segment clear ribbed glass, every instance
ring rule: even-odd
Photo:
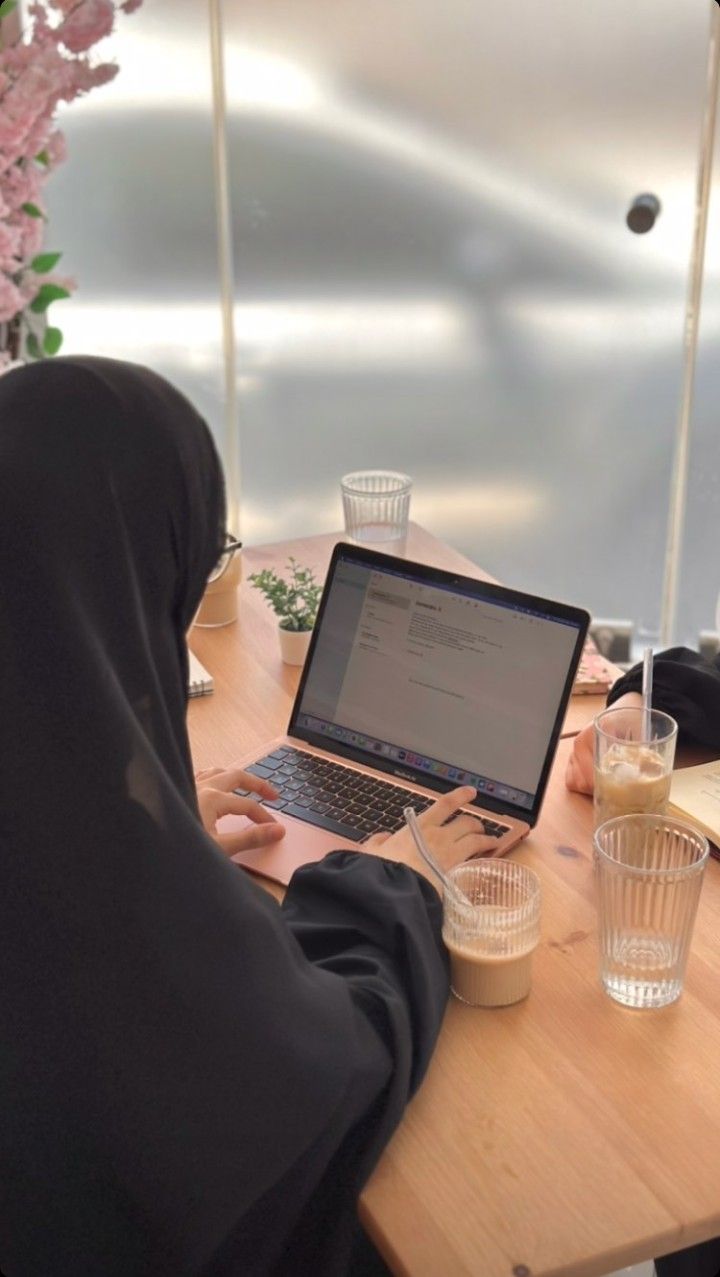
[[[663,815],[633,814],[610,819],[596,830],[594,842],[599,911],[600,979],[607,993],[616,1001],[631,1008],[658,1008],[673,1002],[680,996],[709,847],[706,837],[691,826]]]
[[[446,889],[444,893],[443,937],[451,958],[451,985],[453,993],[462,1001],[472,1005],[493,1006],[509,1005],[526,996],[530,988],[532,954],[540,938],[540,880],[533,870],[515,862],[503,860],[475,860],[458,865],[450,872],[450,878],[462,894],[460,898]]]
[[[367,470],[345,475],[341,480],[341,485],[346,535],[357,543],[384,543],[382,547],[390,552],[403,551],[407,534],[412,480],[408,475],[390,471],[375,471]]]

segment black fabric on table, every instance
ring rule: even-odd
[[[713,1240],[655,1260],[656,1277],[720,1277],[720,1240]]]
[[[720,753],[720,655],[710,662],[692,650],[682,647],[677,647],[655,654],[653,662],[653,707],[670,714],[677,721],[679,738],[691,742],[696,742]],[[642,665],[637,665],[617,680],[606,698],[610,706],[627,692],[640,692],[642,688]]]
[[[0,1270],[8,1277],[249,1277],[253,1274],[341,1274],[356,1237],[356,1196],[427,1067],[446,1003],[448,982],[437,893],[410,869],[358,853],[338,853],[296,875],[282,907],[223,856],[199,823],[185,722],[187,671],[185,634],[221,545],[225,511],[220,466],[208,429],[185,398],[148,370],[104,359],[63,358],[13,370],[0,379],[0,855]]]

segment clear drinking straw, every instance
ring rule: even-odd
[[[467,905],[471,903],[468,898],[445,872],[429,850],[419,827],[415,811],[412,807],[406,807],[403,812],[404,818],[413,838],[418,851],[422,858],[441,881],[448,892],[458,904]]]
[[[651,646],[644,648],[642,684],[642,702],[643,714],[642,721],[644,742],[651,741],[651,717],[653,674],[653,650]]]

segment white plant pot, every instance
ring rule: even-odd
[[[287,630],[278,625],[278,632],[280,641],[281,657],[282,661],[290,665],[299,666],[303,665],[306,657],[312,632],[311,630],[303,631]]]

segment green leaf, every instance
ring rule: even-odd
[[[44,313],[52,302],[63,299],[70,297],[69,291],[58,284],[47,283],[42,285],[38,293],[32,301],[29,308],[32,312],[37,314]]]
[[[49,272],[56,266],[62,256],[62,252],[49,252],[37,255],[31,262],[30,267],[36,273],[40,274]]]
[[[42,357],[42,353],[36,336],[32,333],[28,335],[26,346],[28,354],[33,358],[38,359]]]
[[[47,150],[43,150],[34,157],[36,162],[41,165],[46,167],[49,165],[50,159],[49,155]]]
[[[43,339],[43,350],[49,357],[58,353],[63,341],[63,334],[59,328],[50,326],[46,330]]]
[[[316,582],[312,569],[301,567],[292,556],[289,561],[289,580],[282,579],[273,569],[265,569],[249,576],[250,583],[261,591],[274,611],[280,619],[281,628],[296,631],[312,630],[316,617],[322,586]]]
[[[26,202],[21,207],[23,212],[34,218],[44,218],[44,214],[34,203]]]
[[[17,8],[17,0],[3,0],[0,4],[0,19],[6,18],[8,16]]]

